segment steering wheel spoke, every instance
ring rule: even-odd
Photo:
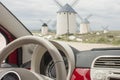
[[[54,61],[56,64],[55,63],[56,74],[57,78],[56,76],[56,80],[66,80],[66,71],[64,62],[62,57],[56,47],[50,42],[49,41],[39,37],[35,36],[26,36],[19,38],[15,40],[10,43],[3,49],[2,50],[0,53],[0,65],[2,64],[3,60],[5,60],[11,52],[20,47],[27,44],[36,44],[42,46],[48,50],[50,54],[53,59],[53,63]],[[13,68],[12,70],[17,72],[21,77],[22,78],[18,80],[31,80],[29,79],[34,80],[43,80],[47,78],[46,76],[42,76],[42,78],[40,74],[36,73],[36,64],[33,64],[37,62],[34,62],[34,58],[32,58],[33,65],[32,63],[31,68],[31,72],[30,70],[20,69],[22,68],[16,69],[18,68]],[[8,72],[7,71],[5,71],[9,69],[4,69],[0,68],[0,70]],[[24,74],[28,74],[29,75],[24,75]],[[30,76],[34,76],[33,78]],[[56,63],[57,61],[58,63]]]

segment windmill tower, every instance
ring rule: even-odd
[[[80,26],[80,34],[84,34],[89,32],[90,24],[91,23],[87,20],[93,15],[88,15],[87,17],[83,18],[79,15],[78,15],[81,21]]]
[[[46,25],[50,23],[50,20],[49,20],[45,22],[42,20],[40,20],[42,24],[41,31],[42,36],[43,35],[47,35],[48,33],[48,25]]]
[[[103,33],[108,33],[109,31],[108,27],[110,26],[106,26],[101,28],[103,28]]]
[[[74,6],[76,2],[77,3],[78,0],[75,0],[71,5],[71,6],[68,4],[68,3],[63,6],[63,5],[58,2],[59,1],[54,0],[59,7],[60,7],[59,11],[57,11],[57,22],[56,26],[57,24],[56,33],[57,35],[68,34],[72,34],[76,33],[77,26],[76,25],[76,16],[77,12],[75,12],[75,10],[71,7]]]

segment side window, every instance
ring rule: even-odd
[[[0,50],[4,48],[6,46],[6,42],[7,43],[5,38],[1,32],[0,34]]]

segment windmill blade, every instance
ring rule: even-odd
[[[61,8],[63,7],[61,3],[56,0],[53,1]]]
[[[41,18],[40,21],[41,23],[45,23]]]
[[[53,23],[53,27],[56,27],[57,23],[56,21]]]
[[[53,20],[52,20],[51,24],[52,28],[55,28],[57,23],[56,20],[57,19]]]
[[[71,6],[75,6],[76,4],[76,2],[77,4],[79,0],[74,0],[71,5]]]
[[[106,26],[105,29],[108,30],[109,30],[108,27],[110,26]]]
[[[106,29],[110,26],[102,26],[102,28]]]
[[[105,27],[103,26],[101,26],[104,31],[105,29]]]
[[[77,27],[79,28],[80,27],[80,23],[76,22]]]
[[[88,19],[93,15],[91,14],[87,16],[86,19]]]
[[[110,26],[102,26],[103,30],[109,30],[108,27]]]
[[[106,28],[110,27],[108,26],[104,27]]]
[[[76,20],[76,27],[78,33],[80,29],[80,21],[78,20]]]
[[[77,27],[81,26],[80,25],[80,22],[77,18],[76,23]]]
[[[78,14],[78,17],[82,20],[84,19]]]
[[[51,21],[51,20],[52,19],[47,20],[46,24],[47,23],[48,25]]]

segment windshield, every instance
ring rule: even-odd
[[[92,49],[90,48],[107,47],[119,47],[120,43],[120,18],[120,0],[90,0],[92,1],[86,0],[11,0],[13,1],[7,0],[1,0],[2,3],[19,19],[33,34],[34,35],[42,37],[53,40],[57,40],[60,41],[65,42],[79,49],[83,50],[87,48]]]

